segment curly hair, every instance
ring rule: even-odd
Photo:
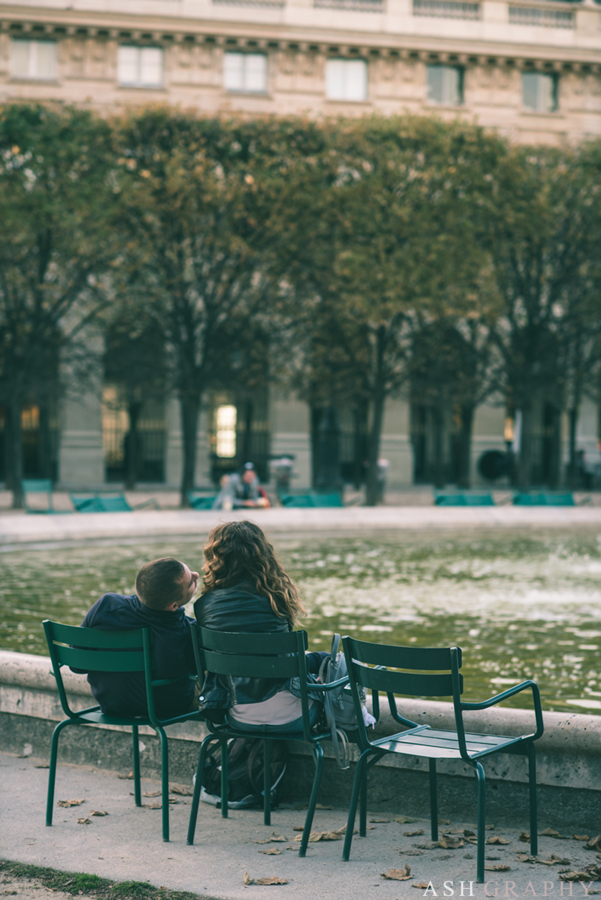
[[[216,526],[210,533],[204,550],[203,577],[201,594],[220,588],[228,588],[242,581],[250,582],[258,593],[268,598],[275,614],[294,623],[306,611],[299,597],[296,586],[284,571],[276,558],[274,548],[257,525],[249,521],[232,521]]]

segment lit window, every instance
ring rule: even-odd
[[[525,109],[538,112],[549,113],[557,110],[558,106],[557,97],[557,76],[534,72],[522,72],[522,87],[523,105]]]
[[[153,87],[161,87],[163,83],[163,49],[155,47],[142,47],[121,45],[118,49],[118,81],[120,85],[127,86],[152,88]]]
[[[364,60],[328,59],[326,63],[326,95],[328,99],[355,102],[367,101],[367,64]]]
[[[224,86],[226,90],[255,93],[265,93],[267,89],[267,59],[266,54],[230,52],[225,52],[224,57]]]
[[[462,68],[437,65],[427,66],[428,102],[450,106],[457,106],[463,104],[463,72]]]
[[[216,413],[216,453],[218,457],[227,458],[233,458],[236,454],[236,429],[237,411],[235,406],[231,405],[224,405],[217,408]]]
[[[13,77],[17,78],[37,80],[52,80],[56,78],[57,60],[56,42],[52,41],[32,40],[12,40],[11,45],[11,72]]]

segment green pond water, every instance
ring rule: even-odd
[[[428,646],[462,646],[464,653],[465,699],[482,699],[528,677],[539,682],[545,709],[601,712],[601,673],[598,666],[601,640],[601,534],[588,532],[507,534],[497,532],[480,535],[431,533],[368,539],[317,537],[277,541],[278,553],[285,567],[298,584],[309,612],[302,625],[309,632],[311,649],[328,649],[333,630],[376,642]],[[90,605],[106,590],[131,594],[136,571],[146,560],[172,554],[198,570],[201,563],[201,543],[180,539],[158,543],[19,551],[0,555],[0,648],[46,655],[41,619],[47,618],[78,625]],[[515,706],[529,706],[529,694],[525,693],[508,702]]]

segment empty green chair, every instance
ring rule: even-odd
[[[107,494],[96,493],[90,494],[77,494],[71,493],[70,498],[76,510],[83,513],[114,512],[130,512],[148,507],[159,509],[157,501],[153,498],[132,506],[122,492]]]
[[[46,619],[43,624],[62,709],[67,717],[55,727],[52,738],[47,799],[46,826],[52,825],[55,782],[59,739],[64,728],[71,725],[111,725],[131,727],[133,748],[134,797],[136,806],[141,806],[139,743],[139,726],[151,726],[159,736],[161,748],[162,796],[162,829],[164,842],[169,840],[169,800],[168,743],[164,728],[168,725],[189,720],[203,721],[199,712],[193,712],[167,719],[159,719],[155,712],[153,689],[180,679],[153,679],[151,649],[151,634],[148,629],[114,632],[64,625]],[[78,670],[128,673],[143,672],[145,677],[148,716],[127,718],[106,715],[96,706],[76,711],[71,709],[60,670],[64,664]]]
[[[191,507],[196,510],[207,510],[212,509],[217,498],[217,494],[209,495],[205,495],[192,491],[188,491],[188,497]]]
[[[53,485],[51,479],[23,479],[21,482],[26,512],[33,514],[56,514],[57,512],[53,506]],[[31,507],[27,496],[31,494],[45,494],[47,498],[47,508]],[[59,512],[70,512],[68,510]]]
[[[265,734],[258,727],[256,732],[248,730],[238,731],[227,723],[218,726],[207,719],[206,724],[210,732],[201,745],[191,811],[187,843],[193,845],[206,752],[211,743],[218,742],[221,748],[221,810],[223,818],[228,816],[227,743],[232,737],[258,738],[264,741],[264,823],[271,825],[271,741],[307,741],[311,746],[315,767],[315,774],[298,856],[305,857],[319,789],[323,766],[322,741],[332,736],[326,725],[323,730],[311,729],[307,691],[322,692],[333,690],[349,681],[347,677],[325,685],[308,683],[305,654],[308,645],[306,632],[258,634],[217,632],[194,624],[192,628],[198,676],[207,671],[224,676],[285,679],[298,677],[300,686],[303,726],[298,732],[272,732]]]
[[[520,506],[544,506],[567,507],[572,507],[576,505],[574,499],[573,494],[569,492],[562,493],[540,492],[536,492],[528,493],[525,492],[521,493],[516,493],[513,498],[513,505]]]
[[[462,652],[460,648],[439,649],[431,648],[401,647],[364,642],[344,637],[343,644],[358,723],[358,741],[361,752],[357,765],[343,851],[343,860],[349,860],[357,805],[360,800],[360,836],[366,836],[367,780],[368,768],[388,753],[427,758],[429,763],[431,838],[438,841],[438,818],[436,768],[436,759],[455,760],[473,767],[477,779],[478,795],[477,860],[477,882],[484,883],[485,826],[485,774],[482,760],[495,753],[524,754],[528,759],[530,815],[530,848],[533,856],[537,855],[537,819],[535,741],[542,736],[544,728],[539,690],[534,681],[525,681],[483,702],[465,702],[460,699],[463,691]],[[508,736],[465,732],[463,711],[486,709],[526,689],[532,690],[536,728],[531,734]],[[425,724],[420,725],[404,717],[398,712],[396,694],[421,697],[452,697],[456,730],[440,730]],[[379,710],[378,691],[387,693],[391,715],[405,730],[385,737],[370,739],[361,714],[360,687],[372,690],[376,718]],[[388,672],[387,668],[405,670]]]
[[[490,492],[480,493],[475,493],[459,492],[457,493],[437,493],[434,497],[434,503],[438,506],[467,506],[471,507],[480,506],[494,506],[495,502]]]
[[[282,505],[287,508],[340,508],[344,506],[340,494],[336,493],[328,494],[309,493],[305,494],[283,496],[281,499]]]

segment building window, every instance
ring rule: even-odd
[[[216,456],[223,458],[232,458],[236,456],[236,433],[237,411],[236,406],[230,405],[222,405],[217,408],[216,413]]]
[[[326,62],[326,95],[328,99],[355,102],[367,101],[367,64],[365,60],[329,59]]]
[[[163,83],[163,49],[156,47],[142,47],[121,45],[118,49],[118,81],[120,85],[145,88],[161,87]]]
[[[267,58],[265,54],[255,53],[225,52],[224,57],[224,86],[227,91],[234,91],[254,93],[267,93]]]
[[[11,73],[14,78],[38,80],[56,80],[57,59],[56,42],[39,40],[22,40],[16,39],[11,41]]]
[[[558,106],[557,76],[535,72],[523,72],[522,77],[522,87],[523,107],[528,110],[545,113],[556,111]]]
[[[427,71],[428,102],[450,106],[457,106],[463,104],[463,72],[462,68],[440,65],[428,65]]]

